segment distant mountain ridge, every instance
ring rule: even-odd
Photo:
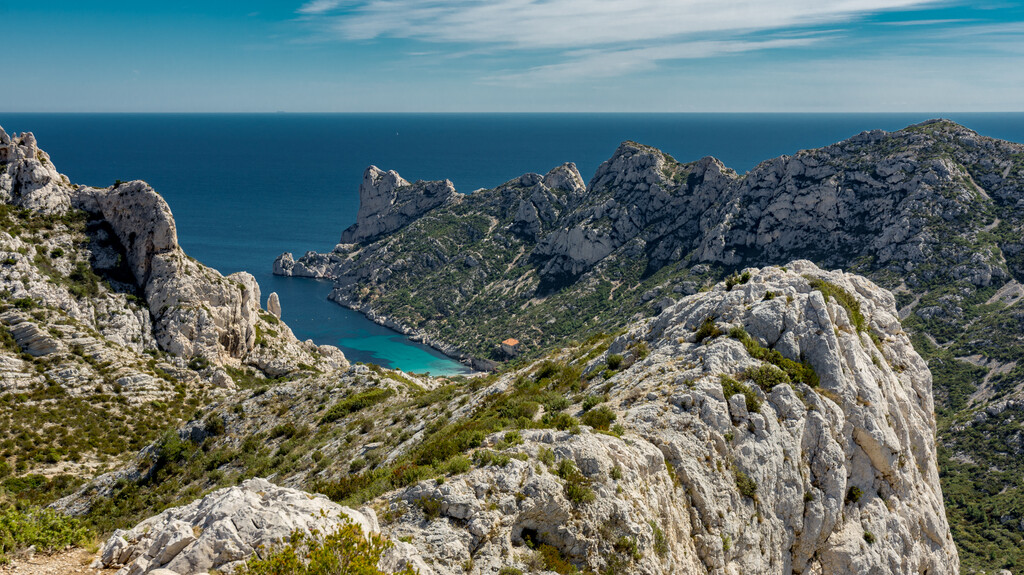
[[[1024,568],[1024,554],[995,550],[1016,548],[1024,533],[1024,479],[1018,435],[1024,366],[1024,308],[1024,145],[988,138],[947,120],[932,120],[890,133],[873,130],[825,147],[767,160],[741,176],[711,157],[684,164],[655,148],[625,141],[586,185],[573,164],[561,165],[545,175],[527,174],[499,186],[408,211],[424,182],[394,189],[395,203],[381,202],[346,231],[345,241],[358,236],[374,221],[390,219],[395,228],[340,245],[327,254],[283,255],[274,263],[277,274],[331,278],[336,284],[329,298],[485,369],[510,358],[498,346],[508,336],[517,339],[528,358],[596,332],[615,332],[631,321],[660,312],[675,301],[752,266],[777,265],[801,258],[866,276],[896,294],[902,321],[933,373],[944,485],[953,531],[965,551],[965,565],[993,565],[987,556],[1004,557],[1008,568]],[[364,181],[361,197],[374,194]],[[399,222],[393,205],[404,211]]]
[[[710,157],[684,164],[653,148],[625,141],[586,185],[573,164],[560,165],[546,175],[528,174],[495,188],[460,197],[448,183],[441,201],[427,201],[424,190],[443,182],[397,185],[382,193],[371,167],[360,189],[360,219],[343,234],[344,243],[328,254],[282,255],[275,263],[275,274],[328,277],[337,283],[330,298],[418,332],[446,351],[487,358],[498,341],[513,335],[535,350],[585,329],[611,328],[607,322],[587,315],[602,307],[593,296],[598,292],[632,313],[613,319],[620,325],[636,312],[653,313],[667,295],[691,293],[709,280],[746,265],[778,264],[802,256],[824,265],[867,272],[890,287],[914,290],[937,281],[964,281],[979,290],[1024,276],[1018,203],[1024,200],[1024,146],[985,138],[951,122],[936,120],[893,133],[867,132],[831,146],[767,160],[742,177]],[[586,314],[583,326],[545,328],[557,311]],[[499,311],[523,317],[523,321],[481,330]],[[537,313],[538,298],[551,314]]]

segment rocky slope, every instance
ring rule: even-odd
[[[479,368],[509,359],[497,345],[508,336],[518,339],[528,357],[593,333],[616,331],[630,321],[649,316],[748,265],[781,264],[797,257],[860,273],[895,293],[902,321],[936,377],[935,396],[940,418],[940,450],[954,528],[971,567],[1024,567],[1024,555],[1002,550],[1017,548],[1022,539],[1024,487],[1018,438],[1024,414],[1018,407],[1024,383],[1024,314],[1020,305],[1024,289],[1024,146],[981,136],[952,122],[935,120],[894,132],[867,132],[830,146],[769,160],[740,176],[711,157],[683,164],[657,149],[625,141],[586,185],[571,163],[542,176],[531,174],[423,212],[390,233],[341,244],[328,254],[281,255],[274,273],[333,278],[332,299],[410,334],[456,357],[473,358]],[[373,218],[389,218],[389,204],[376,203]],[[997,438],[979,443],[979,434]]]
[[[123,183],[103,189],[73,185],[57,171],[30,133],[11,138],[0,128],[0,379],[0,478],[13,498],[38,491],[40,481],[57,489],[119,463],[199,406],[229,395],[236,386],[311,370],[326,372],[348,366],[338,349],[299,342],[277,317],[261,309],[260,288],[248,273],[225,276],[189,258],[178,245],[173,218],[165,201],[144,182]]]
[[[858,275],[822,271],[808,261],[796,261],[783,268],[747,269],[738,279],[682,299],[653,318],[632,324],[620,336],[597,338],[511,372],[482,379],[410,380],[400,373],[357,365],[333,389],[319,381],[296,380],[212,409],[145,454],[138,464],[152,479],[121,487],[110,503],[89,498],[88,490],[62,503],[68,507],[117,505],[171,483],[188,492],[207,483],[210,469],[234,482],[272,468],[274,481],[322,493],[351,506],[369,503],[387,537],[409,543],[423,562],[422,573],[493,573],[505,566],[526,571],[648,573],[958,573],[960,567],[943,508],[936,459],[930,373],[900,325],[893,296]]]

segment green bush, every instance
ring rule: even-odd
[[[544,415],[541,421],[542,425],[546,427],[552,427],[561,430],[571,430],[577,427],[580,422],[574,417],[563,412],[559,412],[557,413],[548,413]]]
[[[583,411],[588,411],[594,407],[607,400],[607,396],[603,395],[588,395],[582,403],[582,407]]]
[[[723,374],[720,377],[723,393],[727,400],[738,393],[744,395],[747,410],[751,412],[760,412],[761,405],[761,401],[750,387],[742,383],[727,375]]]
[[[707,317],[697,330],[695,336],[695,342],[698,344],[708,339],[712,339],[721,335],[722,335],[722,332],[717,326],[713,317]]]
[[[331,407],[321,419],[321,424],[330,423],[343,418],[351,414],[375,405],[384,401],[394,394],[392,389],[376,388],[354,394],[341,400]]]
[[[40,551],[50,553],[64,548],[68,546],[83,545],[90,539],[90,532],[79,519],[61,515],[52,510],[34,507],[24,510],[10,508],[0,512],[0,559],[10,553],[33,546]]]
[[[616,414],[608,407],[603,405],[595,409],[588,411],[581,416],[580,421],[583,424],[598,430],[607,431],[612,423],[616,418]]]
[[[606,362],[608,369],[613,370],[618,370],[622,363],[624,359],[623,355],[617,354],[612,354],[607,357]]]
[[[309,535],[296,531],[283,545],[253,556],[240,571],[249,575],[372,575],[385,574],[376,567],[382,555],[392,544],[379,535],[369,534],[365,537],[360,528],[345,518],[343,523],[333,532],[324,536],[315,531]],[[409,565],[396,574],[403,575],[413,575],[417,572]]]
[[[756,341],[741,327],[732,327],[729,332],[729,337],[739,340],[744,346],[747,352],[752,357],[770,363],[783,371],[791,381],[796,381],[804,383],[812,387],[817,387],[821,381],[811,365],[805,361],[801,363],[788,359],[776,350],[764,348]]]
[[[808,281],[811,288],[822,293],[826,298],[831,297],[845,309],[850,320],[858,332],[862,332],[868,330],[867,320],[862,314],[858,300],[851,294],[843,288],[835,284],[819,278],[804,276]]]
[[[769,391],[777,385],[785,383],[790,383],[791,380],[787,374],[779,368],[769,364],[764,364],[755,368],[746,370],[743,375],[746,379],[751,380],[764,390]]]
[[[579,505],[591,502],[595,500],[596,496],[590,486],[591,482],[581,473],[572,460],[568,459],[562,459],[559,464],[555,473],[565,481],[563,489],[567,499],[575,504]]]
[[[863,495],[863,491],[857,486],[851,486],[848,490],[846,497],[846,501],[850,503],[856,503],[860,500]]]
[[[751,276],[750,272],[744,272],[741,274],[734,274],[726,278],[726,285],[727,291],[731,291],[731,290],[735,285],[739,285],[746,284],[750,280]]]
[[[421,509],[428,520],[432,520],[438,518],[441,512],[441,500],[433,497],[424,496],[415,501],[417,507]]]
[[[734,474],[737,487],[742,495],[757,501],[757,483],[745,473],[738,469],[734,469]]]

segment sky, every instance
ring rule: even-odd
[[[1024,2],[885,0],[391,0],[203,1],[0,1],[0,15],[7,55],[1,67],[0,112],[941,112],[1024,111]]]

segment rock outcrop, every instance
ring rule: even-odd
[[[526,567],[534,553],[525,544],[553,546],[567,561],[592,569],[636,573],[959,573],[957,553],[946,521],[936,463],[930,374],[900,326],[892,295],[859,276],[821,270],[800,260],[783,269],[746,270],[750,281],[729,289],[722,283],[707,293],[687,297],[652,319],[633,326],[607,350],[636,363],[617,373],[603,386],[608,403],[626,430],[622,437],[552,431],[522,431],[522,445],[506,451],[506,455],[526,454],[443,482],[426,481],[387,497],[393,509],[427,499],[438,501],[441,518],[424,524],[421,515],[407,513],[384,530],[394,537],[407,537],[445,573],[460,573],[458,565],[471,557],[482,574],[508,563]],[[848,308],[815,288],[811,280],[823,280],[851,295],[865,323],[858,328]],[[776,364],[787,365],[804,360],[818,376],[815,386],[792,380]],[[587,484],[596,496],[591,503],[574,499],[566,484]],[[562,461],[571,461],[580,475],[574,480]],[[543,450],[554,452],[545,468]],[[699,332],[710,321],[716,330]],[[501,445],[500,433],[489,441]]]
[[[69,474],[93,478],[97,467],[118,462],[200,405],[222,399],[242,384],[308,371],[328,373],[349,366],[338,348],[299,341],[279,318],[260,309],[260,289],[252,276],[243,272],[225,277],[187,256],[179,246],[174,221],[167,203],[144,181],[129,182],[103,189],[71,185],[55,169],[30,133],[10,139],[0,128],[0,399],[12,401],[4,411],[2,435],[31,437],[3,455],[5,460],[20,473]]]
[[[0,203],[9,203],[24,208],[44,213],[55,213],[62,212],[70,206],[73,190],[66,176],[61,175],[53,165],[48,154],[38,148],[35,137],[32,133],[24,133],[19,136],[11,137],[0,126]]]
[[[524,572],[578,570],[652,575],[676,573],[907,573],[958,574],[959,560],[945,515],[937,468],[931,375],[899,323],[894,296],[864,278],[796,261],[784,267],[753,269],[667,307],[659,316],[630,324],[620,336],[595,339],[495,378],[454,385],[361,366],[350,368],[336,388],[317,379],[291,382],[205,415],[223,422],[223,432],[211,437],[199,419],[180,431],[205,452],[227,454],[217,462],[225,473],[243,473],[261,454],[302,452],[275,481],[348,496],[371,497],[385,537],[410,544],[402,553],[419,558],[438,575],[491,574],[507,566]],[[158,558],[161,528],[137,547]]]
[[[261,548],[270,549],[281,544],[295,531],[330,533],[346,519],[356,524],[366,534],[380,533],[374,510],[365,507],[357,511],[334,503],[324,497],[277,486],[261,479],[250,479],[235,487],[224,488],[188,505],[169,509],[140,523],[131,530],[115,532],[101,548],[94,568],[119,568],[117,575],[142,575],[162,569],[176,574],[187,575],[212,571],[231,572]],[[390,550],[382,562],[398,570],[408,561],[424,575],[433,572],[421,559],[409,553],[408,544],[400,543],[398,551]]]
[[[385,172],[371,165],[365,172],[359,190],[360,203],[356,223],[343,232],[341,238],[341,243],[355,243],[369,241],[388,233],[398,230],[438,206],[457,201],[458,195],[452,183],[448,180],[429,182],[421,181],[411,184],[402,178],[394,171]]]
[[[125,250],[129,267],[144,294],[152,315],[156,337],[162,349],[183,357],[204,357],[217,363],[245,357],[255,347],[257,315],[260,309],[260,289],[251,274],[239,272],[226,277],[186,256],[178,244],[175,224],[169,207],[162,197],[143,181],[135,181],[121,184],[110,189],[80,188],[74,203],[88,212],[100,213],[109,224]]]

